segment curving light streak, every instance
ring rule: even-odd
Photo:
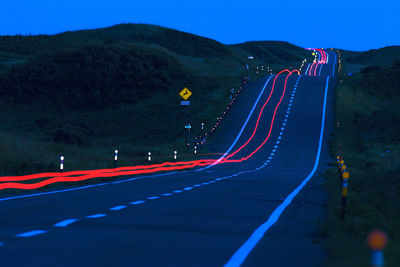
[[[275,83],[279,75],[280,75],[285,72],[291,73],[288,69],[285,69],[278,73],[274,79],[271,92],[270,93],[267,100],[262,107],[262,108],[257,119],[256,125],[253,132],[251,136],[246,142],[245,144],[244,144],[239,148],[235,151],[230,154],[230,155],[225,158],[228,159],[232,157],[240,151],[246,146],[248,145],[248,144],[253,138],[258,128],[259,122],[264,109],[268,103],[274,91],[275,87]]]
[[[215,159],[204,159],[185,162],[166,162],[159,164],[134,166],[130,167],[124,167],[109,169],[78,171],[74,171],[62,173],[44,173],[21,176],[14,176],[0,177],[0,182],[6,182],[0,184],[0,190],[5,189],[35,189],[43,187],[50,184],[62,182],[74,182],[86,180],[94,178],[110,177],[126,175],[143,174],[165,171],[179,170],[191,168],[199,166],[205,166],[213,164],[218,160]],[[266,143],[270,136],[275,118],[276,112],[282,100],[285,93],[288,79],[292,73],[296,72],[300,75],[300,71],[296,70],[291,72],[287,70],[282,70],[277,76],[287,71],[289,74],[286,78],[283,93],[280,100],[275,109],[271,123],[268,136],[260,146],[248,156],[238,160],[229,160],[231,154],[221,160],[218,164],[226,163],[241,162],[250,158]],[[274,89],[275,86],[276,76],[270,96],[267,101],[263,106],[258,118],[256,127],[250,139],[239,150],[243,149],[250,141],[253,137],[257,129],[260,118],[264,108],[268,102]],[[24,181],[43,178],[47,178],[49,177],[53,177],[49,179],[35,183],[28,184],[16,183],[16,181]],[[234,151],[235,155],[238,151]],[[80,174],[82,176],[75,177]]]
[[[272,118],[269,131],[267,136],[263,142],[252,152],[247,156],[242,158],[241,161],[246,160],[253,156],[262,146],[264,146],[270,137],[274,123],[275,118],[277,110],[279,107],[282,101],[286,91],[287,83],[289,77],[295,72],[297,72],[300,76],[300,72],[298,70],[294,70],[294,71],[289,72],[285,80],[284,89],[280,99],[276,107],[275,108]],[[235,150],[234,154],[236,152]],[[257,123],[258,125],[258,120]]]

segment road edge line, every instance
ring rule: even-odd
[[[247,125],[255,109],[269,82],[275,75],[271,75],[266,82],[258,97],[249,114],[246,120],[238,134],[231,146],[228,149],[221,157],[212,164],[206,167],[196,170],[194,171],[201,171],[210,168],[215,165],[217,164],[231,151],[238,141]]]
[[[312,177],[315,173],[317,169],[319,162],[322,146],[325,123],[327,96],[329,81],[330,76],[327,76],[324,99],[323,111],[322,118],[320,136],[318,149],[316,158],[313,169],[310,173],[285,199],[272,213],[269,217],[267,221],[260,225],[251,235],[242,246],[238,249],[224,266],[226,267],[239,266],[245,261],[247,257],[264,235],[278,220],[283,211],[287,208],[294,198],[302,189]]]

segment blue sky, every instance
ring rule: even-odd
[[[305,1],[231,0],[227,1],[209,0],[188,1],[180,0],[116,0],[110,1],[74,0],[3,0],[0,6],[0,35],[29,34],[53,34],[69,30],[88,29],[109,26],[120,23],[146,23],[164,26],[208,37],[227,44],[258,40],[278,40],[287,41],[305,47],[333,47],[360,51],[392,45],[400,45],[400,1],[396,0],[355,0],[321,1],[311,0]]]

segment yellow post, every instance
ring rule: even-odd
[[[341,216],[342,214],[342,219],[345,219],[346,215],[347,193],[348,195],[348,180],[350,176],[350,174],[346,171],[345,170],[342,174],[342,200],[341,204],[342,210]]]

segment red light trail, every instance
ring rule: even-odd
[[[117,176],[128,175],[145,174],[163,171],[169,171],[186,169],[201,166],[205,166],[213,164],[218,160],[215,159],[203,159],[184,162],[166,162],[159,164],[134,166],[130,167],[123,167],[108,169],[78,171],[74,171],[62,173],[58,173],[54,172],[50,173],[44,173],[21,176],[12,176],[0,177],[0,190],[5,189],[37,189],[54,183],[67,182],[74,182],[97,178],[112,177]],[[234,152],[221,160],[221,161],[216,164],[229,163],[236,163],[244,161],[252,157],[259,149],[265,145],[271,134],[277,110],[281,103],[285,94],[289,76],[296,72],[300,75],[299,70],[290,71],[286,69],[277,74],[274,80],[271,92],[267,100],[264,104],[259,114],[256,125],[251,137],[246,141],[247,142]],[[252,139],[256,133],[261,116],[265,107],[268,103],[272,94],[275,89],[275,83],[279,75],[285,72],[289,72],[285,80],[284,89],[279,102],[276,106],[272,118],[268,135],[261,145],[247,156],[240,159],[228,160],[245,147]],[[50,178],[43,181],[29,184],[17,183],[17,181],[23,181],[39,179],[43,179],[46,178]]]

